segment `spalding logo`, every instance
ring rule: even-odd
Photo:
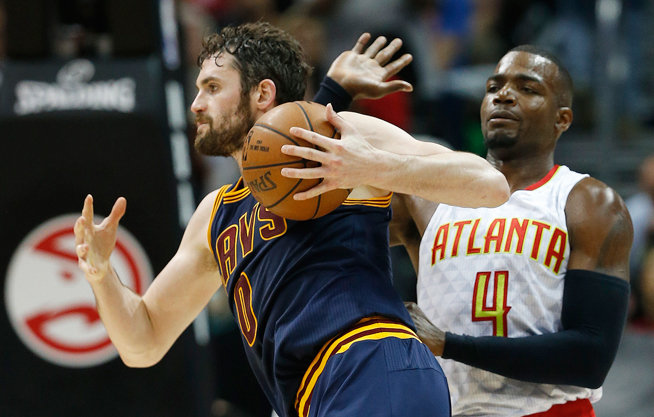
[[[271,178],[271,171],[267,171],[267,172],[260,176],[260,178],[247,183],[248,187],[254,193],[259,193],[273,190],[277,188],[276,184]]]
[[[82,59],[69,62],[61,68],[57,75],[57,83],[51,83],[28,80],[22,80],[16,84],[15,91],[17,100],[14,106],[15,114],[22,115],[56,111],[79,110],[87,110],[132,112],[136,105],[136,81],[129,77],[91,82],[95,72],[95,68],[92,62]]]
[[[78,268],[73,227],[78,215],[65,215],[52,219],[37,227],[22,241],[12,256],[7,273],[5,285],[5,303],[11,324],[22,342],[36,355],[47,361],[58,365],[76,368],[96,366],[117,357],[117,352],[111,342],[96,310],[94,295],[82,271]],[[116,244],[111,261],[122,282],[138,294],[143,294],[153,279],[151,265],[144,250],[134,237],[119,225]]]

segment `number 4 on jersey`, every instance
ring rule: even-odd
[[[487,272],[478,272],[476,278],[473,295],[472,306],[472,321],[491,321],[493,324],[493,336],[507,337],[506,318],[511,307],[507,306],[508,283],[509,275],[508,271],[496,271],[493,273],[489,271]],[[489,288],[492,274],[494,277],[491,297],[489,297]]]

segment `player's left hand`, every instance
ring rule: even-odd
[[[364,51],[365,46],[372,36],[368,33],[364,33],[359,38],[352,50],[343,52],[332,64],[327,74],[331,78],[344,88],[354,100],[369,98],[376,99],[397,91],[409,92],[413,90],[412,85],[406,81],[398,80],[386,81],[391,77],[395,75],[412,61],[412,56],[406,53],[396,60],[389,63],[389,61],[402,45],[402,41],[398,38],[394,39],[391,43],[384,47],[387,41],[386,37],[380,36]]]
[[[412,318],[416,328],[418,336],[421,340],[431,351],[436,356],[442,356],[444,348],[446,334],[432,323],[418,306],[412,302],[405,302],[405,305]]]
[[[280,173],[287,178],[308,179],[324,179],[321,183],[308,190],[294,195],[294,200],[305,200],[335,189],[352,189],[356,187],[369,184],[375,172],[371,167],[375,161],[381,159],[376,156],[381,151],[371,146],[362,136],[353,125],[334,112],[332,106],[328,103],[327,110],[327,119],[341,134],[341,139],[333,139],[305,129],[295,127],[291,128],[290,133],[323,149],[322,150],[313,148],[290,145],[284,145],[281,149],[282,153],[322,163],[320,167],[312,168],[283,168]]]

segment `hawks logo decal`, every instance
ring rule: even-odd
[[[94,296],[90,286],[77,264],[73,226],[78,215],[64,215],[50,220],[39,226],[25,237],[12,256],[5,281],[5,303],[10,321],[18,336],[28,349],[46,361],[63,366],[78,368],[95,366],[115,358],[118,354],[111,342],[96,310]],[[122,282],[139,294],[143,294],[152,280],[152,270],[147,255],[135,238],[120,225],[116,244],[111,261]]]

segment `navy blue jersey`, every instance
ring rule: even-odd
[[[282,416],[295,415],[294,402],[303,375],[314,358],[324,344],[365,317],[380,316],[397,319],[413,328],[410,317],[392,284],[388,229],[391,216],[390,196],[366,200],[348,200],[340,207],[326,216],[303,222],[286,220],[269,212],[258,204],[240,178],[235,184],[223,187],[218,194],[214,205],[208,238],[221,272],[232,312],[239,322],[249,362],[264,391],[275,409]]]

